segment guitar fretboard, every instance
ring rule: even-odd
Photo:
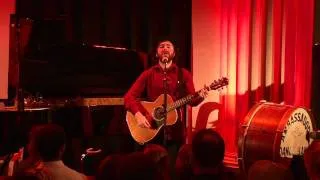
[[[191,102],[194,97],[194,95],[189,95],[176,101],[172,104],[168,106],[167,111],[168,112],[169,112],[178,108],[190,102]]]
[[[168,105],[167,110],[167,112],[169,112],[178,108],[192,101],[192,99],[198,96],[199,96],[200,91],[204,90],[205,89],[209,91],[210,90],[215,90],[221,88],[226,85],[228,84],[228,79],[224,77],[216,81],[216,80],[207,87],[205,87],[202,89],[198,91],[194,94],[189,95],[178,100],[173,103]]]

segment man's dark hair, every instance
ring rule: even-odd
[[[192,149],[193,155],[195,159],[199,164],[200,166],[205,167],[215,167],[221,164],[223,161],[225,150],[225,146],[224,141],[218,132],[215,131],[211,129],[202,129],[197,132],[194,137],[192,143]]]
[[[59,158],[59,154],[61,149],[66,142],[66,136],[63,128],[57,125],[53,124],[46,124],[44,125],[40,125],[33,127],[30,134],[30,138],[33,142],[34,149],[42,159],[44,161],[50,161],[55,160]]]
[[[159,36],[155,41],[154,47],[155,47],[157,48],[160,43],[165,41],[169,41],[174,45],[172,46],[176,47],[176,41],[172,36],[168,35],[163,35],[165,36]]]

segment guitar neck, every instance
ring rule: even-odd
[[[169,105],[168,104],[167,111],[168,112],[169,112],[178,108],[186,104],[187,104],[193,100],[193,98],[198,97],[200,92],[201,91],[205,89],[209,91],[210,90],[215,90],[223,87],[227,85],[228,83],[228,79],[224,77],[217,80],[216,80],[208,86],[206,86],[198,91],[194,94],[191,94],[176,101]]]
[[[168,106],[167,111],[168,112],[169,112],[178,108],[190,102],[191,102],[192,98],[193,100],[194,95],[189,95],[176,101]]]
[[[191,94],[184,97],[176,101],[168,106],[167,111],[168,112],[169,112],[178,108],[189,103],[190,102],[191,102],[194,97],[198,96],[199,93],[202,89],[198,91],[193,95]]]

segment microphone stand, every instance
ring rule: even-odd
[[[21,40],[20,33],[21,29],[20,18],[20,9],[21,7],[20,0],[16,0],[16,10],[15,15],[16,33],[16,51],[17,73],[16,96],[17,110],[19,113],[24,112],[24,102],[23,91],[21,83],[22,62],[21,53]]]
[[[16,92],[14,105],[17,108],[16,123],[17,128],[14,131],[19,134],[23,131],[21,124],[23,119],[23,114],[25,110],[24,101],[24,97],[22,83],[21,79],[22,75],[22,63],[21,46],[22,48],[21,39],[21,0],[16,0],[15,9],[15,29],[16,27],[15,34],[15,51],[16,57],[15,55],[15,60],[16,76],[16,83],[15,92]],[[14,148],[20,148],[25,146],[23,142],[19,140],[15,143],[17,143]]]
[[[167,126],[166,128],[167,122],[167,60],[165,63],[164,70],[163,87],[164,100],[163,105],[164,111],[163,124],[164,128],[162,129],[164,129],[163,134],[164,132],[163,137],[163,144],[165,148],[167,144],[167,135],[166,131],[168,130],[166,130]]]

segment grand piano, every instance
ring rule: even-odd
[[[146,66],[145,60],[138,52],[118,47],[111,47],[99,45],[75,44],[66,44],[64,45],[53,45],[41,51],[26,53],[22,62],[21,69],[22,76],[20,80],[22,88],[24,92],[24,103],[27,110],[46,108],[50,110],[55,110],[73,108],[80,108],[82,121],[75,122],[72,126],[76,126],[77,123],[83,126],[81,132],[73,131],[73,135],[80,136],[92,136],[95,130],[91,128],[92,124],[89,111],[100,107],[109,106],[123,106],[123,97],[130,86],[144,69]],[[105,114],[105,119],[111,118],[109,117]]]
[[[20,147],[25,145],[27,141],[27,134],[32,125],[44,123],[56,123],[64,127],[68,137],[69,145],[66,154],[66,163],[77,169],[78,159],[85,148],[93,146],[103,148],[110,152],[129,151],[133,142],[129,134],[125,121],[125,110],[123,104],[123,96],[142,71],[147,68],[147,57],[145,53],[121,47],[115,47],[98,44],[74,43],[63,41],[57,41],[60,37],[55,33],[60,31],[53,29],[57,26],[51,26],[50,33],[48,28],[42,28],[43,23],[47,27],[50,22],[30,22],[24,19],[23,23],[28,27],[21,30],[23,42],[18,61],[11,56],[9,74],[9,78],[20,78],[10,82],[18,82],[23,92],[24,104],[23,112],[9,111],[2,110],[0,114],[1,122],[0,148],[2,154],[17,150]],[[16,97],[15,83],[11,83],[9,88],[11,89],[9,97]],[[16,40],[11,40],[11,44],[15,44]],[[15,52],[10,55],[16,56]]]

